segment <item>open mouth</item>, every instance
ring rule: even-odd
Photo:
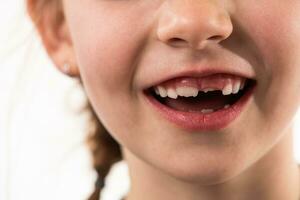
[[[255,85],[255,81],[247,78],[244,88],[235,94],[223,95],[222,90],[217,90],[205,92],[203,91],[199,91],[197,96],[193,97],[188,97],[178,96],[176,99],[168,97],[162,97],[156,93],[154,87],[150,88],[146,93],[154,97],[157,101],[166,106],[178,111],[189,112],[199,112],[203,114],[215,112],[222,109],[226,109],[230,107],[236,103],[247,91]]]
[[[144,91],[146,98],[164,118],[186,129],[197,131],[209,131],[222,129],[228,125],[237,118],[242,111],[252,95],[257,82],[252,79],[244,79],[243,85],[241,87],[233,89],[231,84],[231,90],[217,88],[199,89],[195,91],[190,88],[179,90],[181,88],[165,92],[161,87],[154,86]]]

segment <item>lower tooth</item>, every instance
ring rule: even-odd
[[[205,114],[214,112],[214,110],[212,109],[203,109],[202,108],[201,113]]]
[[[223,107],[226,109],[230,107],[230,106],[231,105],[227,104]]]

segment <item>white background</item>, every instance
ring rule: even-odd
[[[67,199],[78,200],[85,199],[93,189],[93,183],[95,179],[95,173],[92,169],[90,152],[85,144],[87,114],[73,114],[83,104],[85,99],[83,94],[74,81],[58,72],[46,55],[25,13],[23,6],[25,0],[0,0],[0,112],[0,200],[54,200]],[[107,179],[107,185],[102,196],[104,200],[117,200],[126,193],[129,187],[128,170],[126,163],[122,162],[116,164]],[[295,118],[295,158],[300,161],[299,135],[300,131],[300,114]]]

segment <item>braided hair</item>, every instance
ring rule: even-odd
[[[96,171],[98,175],[98,178],[95,184],[95,190],[89,199],[90,200],[99,200],[101,190],[104,186],[104,180],[110,169],[112,165],[122,159],[121,152],[119,144],[115,141],[102,125],[95,113],[90,103],[87,103],[86,109],[90,111],[92,115],[90,122],[96,127],[90,132],[88,139],[88,143],[90,148],[92,152],[93,160],[93,164]]]
[[[122,156],[119,144],[115,141],[101,123],[99,119],[96,115],[94,110],[89,101],[82,109],[90,113],[89,127],[91,128],[88,131],[87,143],[91,151],[93,160],[93,166],[98,175],[97,180],[95,184],[95,190],[91,195],[88,200],[99,200],[101,192],[104,186],[104,182],[105,178],[109,172],[113,164],[121,160],[122,160]],[[42,22],[45,9],[51,9],[50,12],[53,18],[51,26],[58,28],[64,20],[63,6],[61,0],[27,0],[27,10],[31,18],[37,27]],[[79,80],[81,86],[83,81]]]

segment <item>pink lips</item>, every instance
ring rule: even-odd
[[[157,100],[153,96],[149,94],[145,94],[146,100],[157,112],[161,114],[162,117],[174,124],[180,127],[190,131],[216,131],[222,129],[226,127],[238,117],[251,98],[254,91],[256,85],[251,85],[247,90],[243,96],[235,103],[228,108],[219,110],[212,113],[208,113],[204,114],[196,112],[185,112],[176,110],[169,107],[161,103]]]

